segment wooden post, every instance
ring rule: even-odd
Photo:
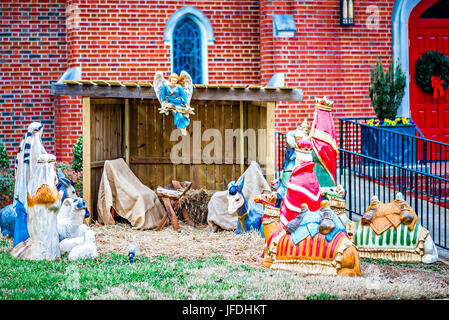
[[[124,155],[126,164],[129,166],[130,162],[130,110],[129,99],[125,99],[124,121]]]
[[[86,205],[90,213],[90,217],[84,220],[87,224],[91,224],[93,211],[92,212],[91,189],[91,126],[91,116],[90,101],[90,97],[82,97],[83,119],[83,197],[86,203]]]
[[[240,101],[240,143],[240,167],[241,175],[243,174],[245,169],[244,164],[245,157],[244,138],[244,105],[243,101]]]
[[[276,102],[268,102],[266,109],[267,115],[266,119],[267,123],[266,130],[267,130],[266,149],[266,176],[269,186],[274,178],[275,164],[275,136],[274,132],[275,122],[275,108]]]

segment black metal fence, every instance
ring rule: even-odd
[[[387,127],[383,127],[368,125],[367,122],[372,118],[342,118],[340,121],[340,148],[347,151],[353,152],[401,166],[411,168],[445,178],[449,176],[449,144],[426,139],[415,125],[400,125]]]
[[[346,119],[340,119],[339,177],[338,182],[347,188],[347,211],[351,219],[362,216],[369,204],[373,195],[377,196],[381,202],[389,202],[394,200],[397,192],[401,192],[406,200],[416,212],[423,226],[428,229],[436,245],[445,249],[449,249],[448,228],[448,204],[449,198],[448,159],[449,145],[423,138],[416,128],[405,128],[412,131],[407,133],[390,131],[383,128],[366,125],[368,118],[356,119]]]
[[[284,163],[286,154],[286,148],[285,150],[286,140],[286,134],[278,131],[276,131],[275,134],[275,179],[276,179],[280,178],[280,174],[283,168]]]

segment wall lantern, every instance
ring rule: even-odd
[[[341,26],[349,26],[354,25],[354,0],[340,0],[340,5],[341,17],[340,22]]]

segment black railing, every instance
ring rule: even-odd
[[[449,179],[444,178],[370,157],[346,150],[340,149],[340,169],[338,183],[344,185],[347,190],[346,202],[349,218],[354,219],[354,215],[361,217],[371,202],[371,198],[374,194],[383,202],[389,202],[394,200],[397,192],[401,192],[406,200],[416,212],[422,225],[429,230],[436,245],[442,248],[449,249],[448,228],[448,222]]]
[[[275,134],[275,179],[276,179],[280,178],[280,174],[283,168],[286,152],[285,145],[286,147],[286,134],[278,131],[276,131]]]
[[[366,124],[372,118],[342,118],[340,121],[340,148],[349,151],[405,167],[412,168],[422,172],[430,173],[440,177],[449,177],[449,144],[431,140],[424,138],[419,130],[416,126],[406,126],[402,125],[386,127],[374,126]]]
[[[429,230],[436,245],[445,249],[449,249],[448,228],[448,204],[449,198],[448,159],[449,145],[423,138],[416,129],[412,129],[413,134],[407,133],[394,132],[384,128],[366,125],[368,118],[352,119],[340,119],[339,177],[338,182],[347,188],[347,209],[350,219],[363,215],[371,201],[371,197],[375,195],[383,202],[389,202],[394,200],[397,192],[401,192],[406,200],[416,212],[422,225]]]

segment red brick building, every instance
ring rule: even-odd
[[[80,97],[51,97],[50,88],[51,81],[56,81],[70,68],[84,79],[95,79],[129,81],[151,81],[157,69],[170,73],[175,63],[177,24],[187,17],[195,23],[200,35],[198,57],[199,76],[203,83],[252,84],[267,85],[271,79],[284,79],[284,85],[297,87],[304,91],[304,101],[298,104],[278,103],[276,107],[276,128],[284,132],[293,129],[307,115],[312,115],[315,96],[326,96],[334,101],[334,117],[363,116],[374,116],[368,95],[370,68],[379,57],[385,66],[394,60],[400,62],[409,79],[405,98],[399,112],[401,116],[411,116],[425,132],[427,127],[443,128],[439,136],[429,131],[430,138],[449,140],[449,121],[441,115],[449,114],[449,97],[433,101],[419,93],[411,71],[418,56],[431,47],[449,54],[449,21],[444,8],[449,7],[448,0],[354,0],[354,25],[341,26],[340,0],[314,1],[286,1],[248,0],[210,1],[206,0],[184,1],[130,0],[126,1],[40,0],[11,0],[1,2],[0,40],[1,44],[0,137],[12,156],[15,152],[28,123],[37,120],[43,122],[46,147],[62,161],[71,161],[73,144],[81,134],[82,115]],[[295,29],[281,29],[292,22]]]

